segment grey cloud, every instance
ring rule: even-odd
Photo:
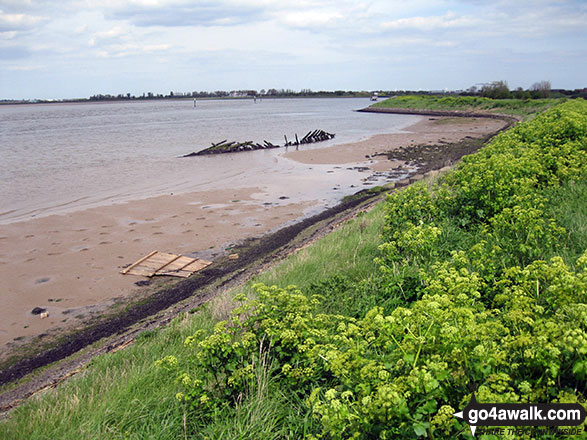
[[[229,26],[257,21],[263,19],[264,10],[260,7],[250,6],[243,6],[239,7],[208,2],[203,3],[153,7],[145,6],[131,6],[111,12],[110,18],[128,20],[138,26],[164,26],[168,27],[181,26]]]

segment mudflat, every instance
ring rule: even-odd
[[[502,128],[507,123],[501,120],[474,118],[436,118],[424,118],[401,133],[374,136],[363,141],[324,148],[304,147],[276,152],[276,159],[316,167],[312,174],[294,173],[299,167],[289,167],[283,176],[272,175],[271,181],[235,179],[231,187],[149,198],[23,221],[0,226],[0,276],[3,281],[0,314],[0,351],[5,355],[14,347],[25,343],[35,336],[52,333],[78,324],[90,316],[99,314],[116,301],[130,299],[142,291],[135,283],[145,278],[119,274],[122,268],[154,250],[204,258],[211,260],[229,251],[232,245],[250,237],[261,235],[301,219],[324,208],[324,198],[314,190],[316,179],[325,180],[328,184],[356,187],[356,191],[365,188],[350,182],[350,173],[343,170],[360,168],[368,173],[388,172],[401,167],[404,173],[418,171],[403,160],[390,160],[385,152],[417,146],[454,143],[467,138],[483,137]],[[32,313],[35,307],[46,309],[48,316]],[[311,195],[304,198],[295,196],[302,193]]]

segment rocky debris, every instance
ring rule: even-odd
[[[40,307],[36,307],[31,310],[31,314],[35,315],[39,315],[45,312],[48,309]]]

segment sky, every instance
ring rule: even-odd
[[[587,0],[205,0],[0,0],[0,99],[59,99],[84,98],[96,94],[131,94],[253,89],[370,90],[458,90],[493,81],[505,80],[511,88],[528,88],[538,81],[549,80],[554,88],[587,88]]]

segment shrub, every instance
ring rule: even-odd
[[[454,438],[464,428],[452,414],[467,403],[474,390],[480,402],[576,402],[587,393],[587,250],[581,250],[572,266],[556,256],[565,230],[548,214],[546,192],[573,181],[586,180],[587,102],[579,100],[561,105],[503,135],[475,155],[466,158],[456,170],[431,189],[418,184],[388,197],[381,255],[376,261],[381,276],[372,295],[384,302],[386,295],[402,292],[405,303],[385,310],[379,305],[353,316],[323,312],[321,295],[304,295],[298,288],[256,285],[256,298],[237,297],[241,304],[227,321],[220,322],[210,334],[200,331],[185,341],[194,351],[187,360],[169,356],[157,362],[175,376],[180,388],[177,398],[191,407],[193,416],[207,420],[224,409],[237,407],[255,391],[261,370],[272,386],[302,399],[317,423],[306,436],[310,439]],[[311,290],[357,291],[359,285],[341,276],[311,286]]]

